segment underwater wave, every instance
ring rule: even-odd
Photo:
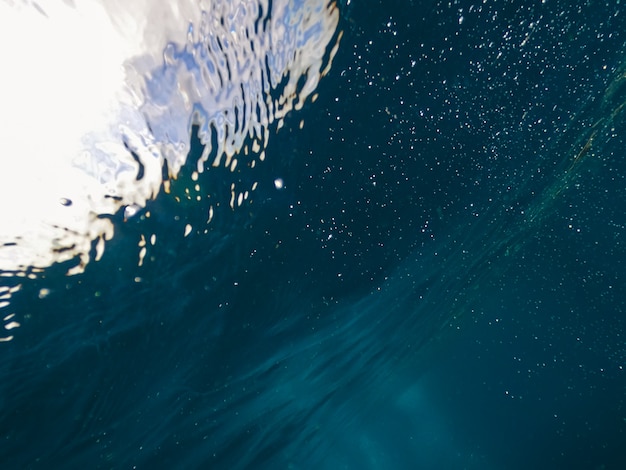
[[[335,32],[289,27],[336,14],[331,2],[257,2],[241,14],[249,28],[233,30],[220,15],[232,6],[206,2],[204,17],[186,4],[152,11],[135,2],[126,15],[109,14],[114,4],[58,8],[60,12],[105,18],[139,45],[121,69],[103,67],[88,54],[80,55],[72,28],[64,46],[77,48],[63,65],[69,71],[78,57],[86,67],[71,85],[85,104],[108,103],[106,94],[89,95],[96,83],[114,90],[116,69],[130,101],[112,134],[128,167],[115,167],[115,146],[98,148],[96,136],[90,141],[102,157],[45,160],[45,150],[26,163],[3,157],[14,173],[21,163],[25,174],[67,177],[67,171],[112,191],[104,201],[118,212],[101,215],[95,223],[111,224],[116,236],[91,238],[87,259],[58,257],[46,268],[14,266],[0,282],[0,307],[7,335],[0,367],[0,461],[8,468],[347,468],[370,469],[459,468],[624,468],[624,269],[624,169],[626,80],[624,22],[622,7],[566,9],[553,1],[531,6],[496,0],[468,8],[450,2],[377,2],[338,2],[340,17]],[[39,94],[33,77],[62,86],[68,79],[51,54],[34,66],[12,50],[4,55],[30,72],[32,105],[17,107],[30,127],[9,137],[33,151],[44,135],[52,153],[63,115],[68,132],[96,126],[57,95]],[[51,179],[40,177],[7,194],[17,207],[28,207],[19,198],[28,195],[36,202]],[[322,58],[307,70],[297,55],[301,45],[317,41]],[[49,204],[70,214],[77,207],[67,182]],[[30,11],[42,29],[52,24],[29,3],[5,2],[11,12]],[[38,100],[49,103],[58,97],[58,108],[26,116]],[[100,49],[114,54],[120,44],[109,38]],[[320,82],[318,100],[313,89],[332,59],[332,72]],[[20,244],[9,240],[0,252],[9,255]],[[4,88],[4,98],[24,102]],[[15,90],[25,86],[11,76]],[[128,195],[127,205],[114,197]]]

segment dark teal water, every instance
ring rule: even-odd
[[[522,2],[466,2],[354,1],[342,8],[343,39],[330,73],[321,81],[318,100],[292,116],[270,142],[264,165],[234,174],[224,169],[210,169],[199,180],[206,203],[184,198],[193,165],[141,215],[124,223],[121,216],[102,260],[90,263],[84,275],[65,277],[66,266],[54,266],[15,295],[12,303],[21,324],[12,342],[2,344],[0,371],[0,460],[3,468],[225,468],[431,469],[626,468],[625,192],[626,12],[618,3]],[[228,205],[231,181],[260,182],[250,204],[232,212]],[[204,225],[209,204],[221,203],[206,233],[183,236],[185,224]],[[138,239],[157,234],[142,267],[137,267]],[[286,183],[279,191],[273,184],[277,177]],[[51,295],[37,298],[42,287]]]

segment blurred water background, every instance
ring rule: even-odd
[[[3,468],[233,468],[432,469],[626,468],[625,190],[626,12],[620,2],[466,2],[362,0],[339,4],[341,41],[330,70],[301,110],[288,113],[280,130],[273,129],[262,161],[252,168],[211,167],[196,179],[195,164],[203,149],[195,127],[188,161],[170,187],[133,217],[113,216],[115,232],[100,260],[90,262],[82,274],[67,277],[68,262],[55,264],[33,279],[18,279],[23,287],[12,295],[10,308],[19,324],[12,340],[0,345],[0,458]],[[231,209],[231,186],[248,187],[258,185],[242,206]],[[148,250],[138,266],[138,242],[143,236]],[[209,207],[216,213],[206,225]]]

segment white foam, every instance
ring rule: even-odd
[[[226,0],[162,2],[143,0],[97,0],[31,2],[5,0],[0,3],[0,58],[3,70],[0,86],[0,164],[0,272],[24,273],[77,257],[81,260],[75,271],[80,271],[88,261],[92,243],[113,237],[113,225],[107,217],[130,205],[135,212],[160,191],[164,161],[174,177],[187,158],[192,124],[200,124],[200,138],[207,146],[197,170],[202,171],[210,150],[212,128],[217,134],[216,164],[228,164],[249,137],[264,145],[269,135],[268,126],[304,101],[314,90],[324,67],[331,57],[329,50],[338,22],[337,10],[325,0],[273,0],[271,16],[267,20],[268,0]],[[303,76],[305,85],[297,87]]]

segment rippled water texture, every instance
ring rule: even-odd
[[[3,61],[15,69],[5,77],[2,89],[5,169],[0,183],[4,222],[0,231],[0,271],[26,274],[59,262],[80,258],[72,272],[82,271],[94,244],[99,258],[114,229],[109,217],[126,207],[132,214],[159,194],[164,178],[175,178],[189,155],[192,125],[200,126],[198,135],[205,148],[196,165],[200,173],[212,155],[214,167],[223,164],[234,170],[240,159],[244,165],[254,165],[275,121],[279,123],[292,108],[299,108],[314,91],[324,67],[328,66],[339,14],[332,4],[322,1],[251,1],[174,2],[155,7],[152,2],[81,2],[75,6],[59,1],[43,6],[32,3],[2,3],[2,40],[6,54]],[[241,155],[245,145],[255,149],[255,156]],[[232,188],[242,195],[253,188]]]

